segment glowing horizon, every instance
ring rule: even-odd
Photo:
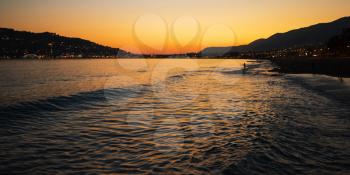
[[[324,22],[329,22],[345,16],[349,16],[350,0],[336,0],[332,1],[324,0],[286,0],[282,1],[276,0],[204,0],[200,1],[192,0],[188,1],[184,0],[173,1],[167,0],[156,0],[152,1],[144,0],[73,0],[53,0],[49,1],[31,0],[2,0],[0,4],[0,27],[13,28],[17,30],[22,30],[36,32],[50,32],[57,33],[63,36],[83,38],[104,45],[117,48],[136,53],[157,53],[164,54],[175,53],[196,52],[207,47],[240,45],[247,44],[259,38],[266,38],[276,33],[283,32]]]

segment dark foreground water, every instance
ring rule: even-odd
[[[249,62],[249,70],[245,72],[240,71],[242,64],[248,60],[119,60],[84,60],[28,61],[0,61],[0,90],[1,95],[0,130],[0,174],[7,174],[135,174],[318,174],[350,174],[350,106],[344,93],[348,92],[348,80],[339,81],[317,80],[313,77],[307,76],[312,82],[302,76],[282,75],[267,73],[268,63]]]

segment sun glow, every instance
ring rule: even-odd
[[[220,0],[216,1],[206,0],[201,1],[185,0],[172,1],[168,0],[156,0],[152,1],[144,0],[106,0],[102,1],[94,0],[77,0],[73,1],[67,0],[54,1],[26,0],[2,0],[0,4],[0,27],[5,27],[36,32],[53,32],[65,36],[84,38],[100,44],[121,48],[132,52],[143,53],[175,53],[194,52],[210,46],[225,46],[246,44],[260,38],[265,38],[277,32],[282,32],[322,22],[328,22],[349,14],[350,1],[346,0],[310,0],[306,2],[301,0],[287,0],[283,1],[275,0]]]

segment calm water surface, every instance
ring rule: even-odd
[[[0,61],[0,172],[6,174],[69,174],[73,173],[90,174],[107,174],[111,173],[124,174],[350,174],[350,106],[347,99],[333,97],[334,89],[339,89],[336,97],[348,90],[348,79],[342,80],[339,86],[334,82],[325,85],[315,86],[319,81],[310,83],[304,76],[280,75],[265,71],[272,67],[266,62],[257,62],[246,60],[87,60],[23,61]],[[248,63],[249,70],[241,71],[243,62]]]

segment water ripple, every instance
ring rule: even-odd
[[[88,174],[106,174],[110,173],[123,174],[282,174],[343,174],[350,173],[349,109],[339,102],[322,96],[287,78],[263,75],[250,75],[228,74],[213,70],[180,74],[169,78],[159,88],[145,85],[127,88],[111,89],[81,93],[69,96],[53,97],[48,99],[21,103],[11,106],[1,108],[0,127],[0,171],[5,174],[73,174],[77,173]]]

